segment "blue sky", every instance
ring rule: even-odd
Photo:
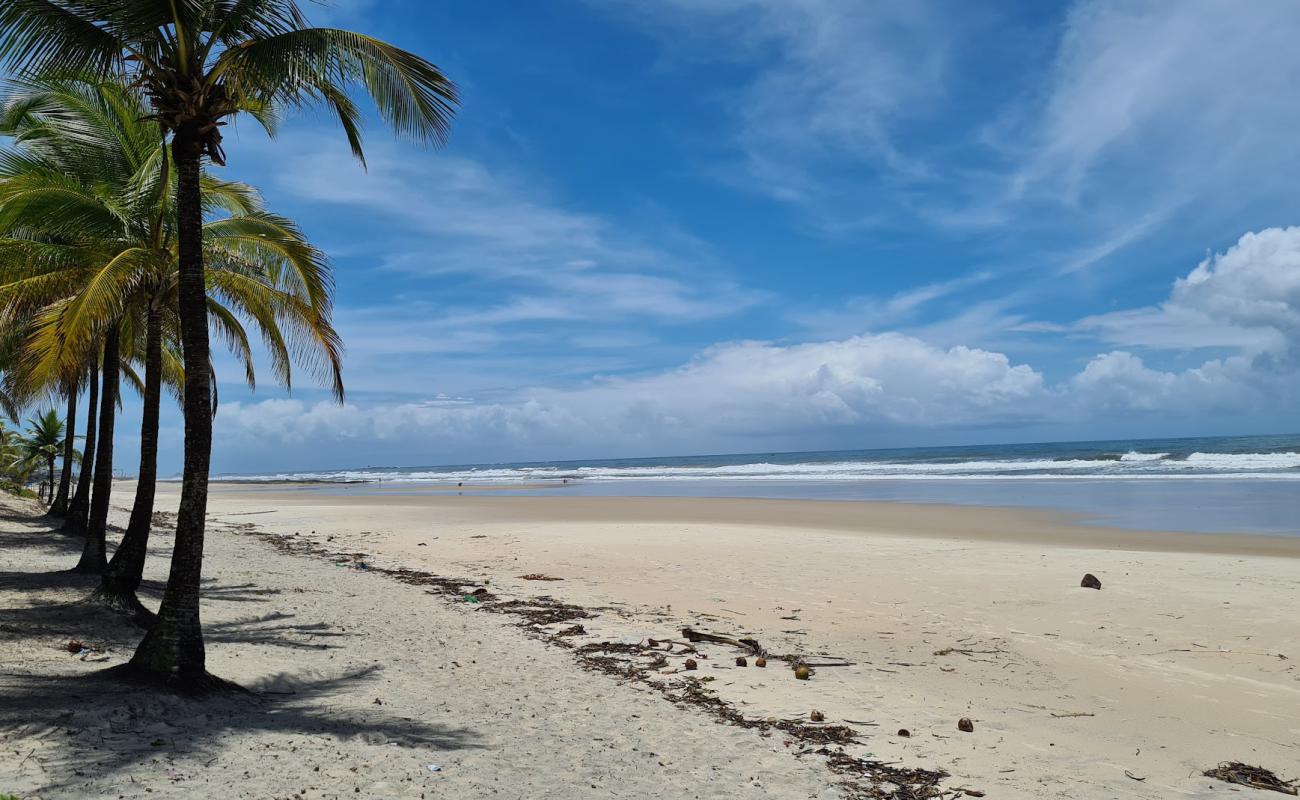
[[[303,374],[290,397],[268,382],[249,393],[224,361],[214,468],[238,471],[716,452],[1291,431],[1297,426],[1300,242],[1300,112],[1293,87],[1300,85],[1300,6],[1289,0],[950,4],[798,0],[565,0],[513,3],[340,0],[307,9],[314,22],[361,29],[429,57],[459,83],[465,99],[449,146],[435,152],[395,140],[378,124],[367,129],[368,172],[353,162],[337,128],[324,116],[292,117],[274,142],[247,122],[228,134],[229,174],[258,185],[271,208],[299,219],[337,267],[337,321],[347,343],[348,405],[337,407]],[[165,419],[163,472],[180,467],[179,416]],[[136,402],[129,399],[124,429],[135,426]]]

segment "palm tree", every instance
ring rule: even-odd
[[[8,272],[14,280],[0,287],[0,303],[15,309],[46,301],[48,292],[72,292],[35,312],[27,345],[29,380],[37,384],[82,362],[81,352],[107,330],[104,364],[115,361],[108,351],[120,343],[113,330],[125,331],[144,361],[141,459],[134,505],[125,536],[108,567],[103,566],[104,532],[111,475],[112,402],[100,405],[100,447],[96,458],[94,500],[80,569],[104,573],[99,599],[144,618],[149,616],[135,596],[142,574],[153,511],[161,386],[167,377],[174,387],[184,382],[178,355],[176,222],[166,185],[173,171],[157,125],[147,121],[142,97],[116,82],[78,79],[36,79],[15,85],[5,100],[0,132],[10,132],[19,144],[19,153],[0,153],[0,235],[9,230],[16,235],[0,239],[0,277]],[[341,401],[340,343],[329,322],[332,283],[327,262],[291,221],[264,211],[254,189],[203,176],[204,207],[227,213],[204,224],[204,249],[211,321],[243,363],[250,386],[255,382],[250,344],[238,317],[251,318],[263,334],[277,377],[289,386],[292,359],[308,365],[331,382]],[[47,222],[69,203],[80,209],[79,242],[54,246],[61,232]],[[110,397],[108,369],[103,397]]]
[[[66,403],[66,428],[63,446],[63,460],[58,488],[48,513],[54,517],[62,518],[66,517],[70,491],[71,479],[75,448],[75,425],[79,388],[74,381],[63,386]]]
[[[91,477],[98,450],[98,431],[97,427],[99,380],[99,358],[97,352],[92,358],[88,358],[89,364],[85,369],[87,392],[86,432],[83,444],[83,453],[76,486],[70,499],[63,529],[64,534],[85,536],[88,520],[90,499]]]
[[[12,491],[23,489],[28,482],[33,466],[23,453],[19,443],[19,436],[5,427],[4,422],[0,420],[0,489]]]
[[[64,435],[64,423],[55,410],[49,409],[29,419],[28,434],[20,440],[19,445],[25,458],[33,464],[39,464],[46,467],[47,480],[43,481],[43,494],[48,501],[54,495],[55,463],[58,456]]]
[[[175,548],[157,623],[144,638],[131,663],[143,672],[189,687],[210,686],[198,609],[212,432],[212,417],[200,175],[204,157],[223,165],[221,126],[242,112],[269,126],[277,111],[322,103],[336,114],[354,154],[362,159],[359,110],[346,93],[350,85],[360,83],[375,102],[379,114],[398,131],[425,142],[444,140],[457,99],[454,87],[435,66],[420,57],[370,37],[347,31],[309,27],[294,0],[98,0],[7,0],[0,7],[0,63],[27,74],[91,71],[100,75],[126,74],[146,88],[157,120],[169,137],[178,178],[176,189],[179,265],[178,292],[185,375],[184,399],[185,453]]]

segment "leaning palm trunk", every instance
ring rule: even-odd
[[[178,275],[178,304],[184,364],[184,458],[181,495],[177,516],[177,527],[169,577],[156,622],[140,644],[130,663],[139,669],[189,687],[200,687],[213,680],[206,672],[199,604],[212,432],[212,416],[207,307],[202,245],[202,216],[200,180],[203,143],[197,124],[185,123],[175,133],[171,148],[177,172]]]
[[[162,311],[157,298],[149,302],[146,324],[145,374],[141,431],[140,463],[135,498],[128,526],[120,544],[103,575],[102,585],[94,597],[112,607],[130,612],[140,623],[151,623],[155,617],[140,602],[136,594],[142,580],[154,507],[162,375]]]
[[[111,491],[113,439],[120,369],[119,362],[119,335],[115,326],[109,330],[104,343],[101,400],[99,409],[98,444],[93,477],[93,492],[86,527],[86,538],[81,558],[74,571],[102,574],[106,567],[106,531]]]
[[[65,439],[63,445],[63,461],[57,494],[49,511],[52,516],[63,517],[67,516],[71,478],[71,473],[75,452],[75,423],[77,404],[78,387],[74,383],[68,387],[68,394]]]
[[[89,374],[87,424],[84,449],[75,492],[70,502],[63,531],[73,535],[84,535],[89,511],[91,479],[96,454],[97,442],[98,370],[97,364],[92,364]]]

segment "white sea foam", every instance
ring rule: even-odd
[[[519,483],[568,480],[595,481],[820,481],[1030,479],[1087,479],[1092,480],[1217,478],[1234,479],[1300,479],[1300,452],[1255,453],[1193,453],[1181,459],[1166,453],[1131,452],[1116,456],[1060,460],[1026,459],[807,462],[786,464],[759,462],[709,466],[667,465],[624,465],[500,467],[401,470],[373,469],[229,477],[223,479],[250,482],[291,481],[418,483]]]
[[[1120,460],[1124,462],[1140,462],[1159,461],[1169,457],[1170,453],[1143,453],[1131,451],[1121,456]]]

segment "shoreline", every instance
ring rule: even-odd
[[[1227,534],[1254,534],[1278,537],[1300,537],[1300,500],[1294,480],[1248,480],[1201,477],[1172,480],[1141,478],[1094,480],[1078,478],[1009,479],[988,477],[955,479],[884,479],[864,481],[833,481],[639,480],[509,481],[493,480],[449,482],[291,483],[250,483],[238,480],[221,484],[238,490],[308,492],[341,496],[368,495],[410,496],[496,494],[521,497],[686,498],[725,500],[807,500],[880,504],[936,505],[1057,512],[1070,524],[1144,532]]]
[[[237,483],[214,483],[210,495],[278,506],[428,508],[473,517],[506,521],[558,519],[580,523],[695,524],[713,523],[810,529],[873,536],[905,536],[1147,552],[1200,553],[1227,555],[1265,555],[1300,559],[1300,537],[1277,534],[1142,530],[1110,525],[1076,512],[1002,506],[850,500],[654,496],[595,497],[572,495],[474,497],[477,491],[494,492],[515,487],[494,486],[454,488],[429,494],[398,492],[370,493],[322,492],[317,484],[302,484],[303,492],[284,491],[285,485],[247,487]],[[961,515],[961,526],[953,528],[954,515]],[[123,481],[124,488],[129,490],[135,483]]]

